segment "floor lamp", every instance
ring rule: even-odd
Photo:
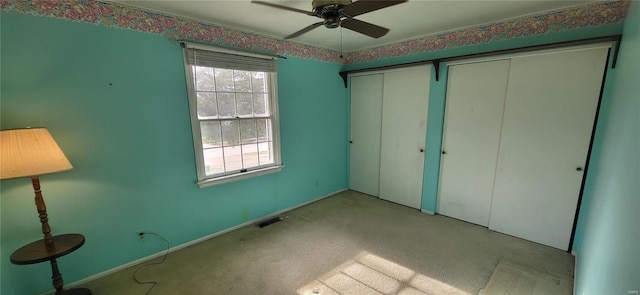
[[[57,264],[57,258],[68,254],[80,248],[85,242],[84,236],[79,234],[67,234],[52,236],[45,204],[40,190],[39,175],[47,174],[69,170],[73,168],[57,144],[45,128],[25,128],[25,129],[0,130],[0,179],[7,179],[23,177],[30,177],[35,194],[35,201],[41,224],[44,238],[22,247],[14,252],[10,258],[12,263],[20,265],[31,264],[50,261],[52,269],[52,280],[57,295],[91,295],[90,290],[82,288],[66,290],[62,287],[64,283]]]

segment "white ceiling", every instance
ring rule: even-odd
[[[389,28],[391,32],[380,38],[374,39],[346,29],[342,29],[343,51],[348,52],[395,42],[421,36],[499,21],[526,15],[537,14],[548,11],[563,9],[572,6],[584,5],[596,1],[592,0],[568,1],[544,0],[539,1],[519,0],[498,1],[478,0],[463,1],[453,0],[410,0],[408,2],[358,16],[357,19]],[[320,20],[321,19],[303,14],[251,3],[250,0],[228,0],[198,1],[176,0],[118,0],[114,2],[166,14],[185,17],[200,21],[281,38]],[[341,30],[320,27],[291,40],[297,42],[340,51],[341,46]],[[264,0],[273,3],[309,11],[311,10],[311,0],[297,1]]]

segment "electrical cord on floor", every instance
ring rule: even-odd
[[[162,257],[160,261],[147,264],[141,265],[134,271],[133,276],[134,281],[139,284],[149,284],[153,285],[146,291],[145,295],[149,294],[154,287],[159,283],[155,281],[141,281],[136,278],[136,274],[141,270],[144,268],[154,265],[158,265],[162,264],[165,260],[169,253],[170,248],[169,247],[169,241],[167,240],[159,234],[150,232],[144,232],[140,234],[149,235],[154,235],[165,241],[166,245],[166,251],[164,255]]]

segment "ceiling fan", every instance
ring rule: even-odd
[[[252,3],[264,5],[280,9],[306,14],[310,16],[315,16],[323,19],[323,21],[312,24],[294,33],[283,38],[286,39],[295,38],[316,28],[323,25],[327,28],[332,28],[343,27],[374,38],[378,38],[384,36],[390,29],[355,19],[353,17],[363,14],[405,2],[409,0],[398,0],[394,1],[378,0],[361,0],[354,2],[350,0],[312,0],[312,11],[307,11],[299,9],[263,1],[253,0]]]

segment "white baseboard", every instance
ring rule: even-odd
[[[197,244],[204,241],[246,226],[254,224],[259,221],[290,211],[323,199],[347,190],[349,188],[344,188],[339,190],[300,204],[287,208],[278,211],[268,215],[253,219],[243,223],[223,230],[203,237],[177,246],[170,248],[169,253]],[[163,255],[168,251],[164,250],[159,252],[133,261],[80,280],[65,285],[65,289],[68,289],[79,286],[130,267],[153,259]],[[41,295],[51,295],[55,293],[55,290],[49,290]]]
[[[421,212],[429,215],[434,215],[436,214],[432,211],[427,210],[423,209],[421,209]]]

